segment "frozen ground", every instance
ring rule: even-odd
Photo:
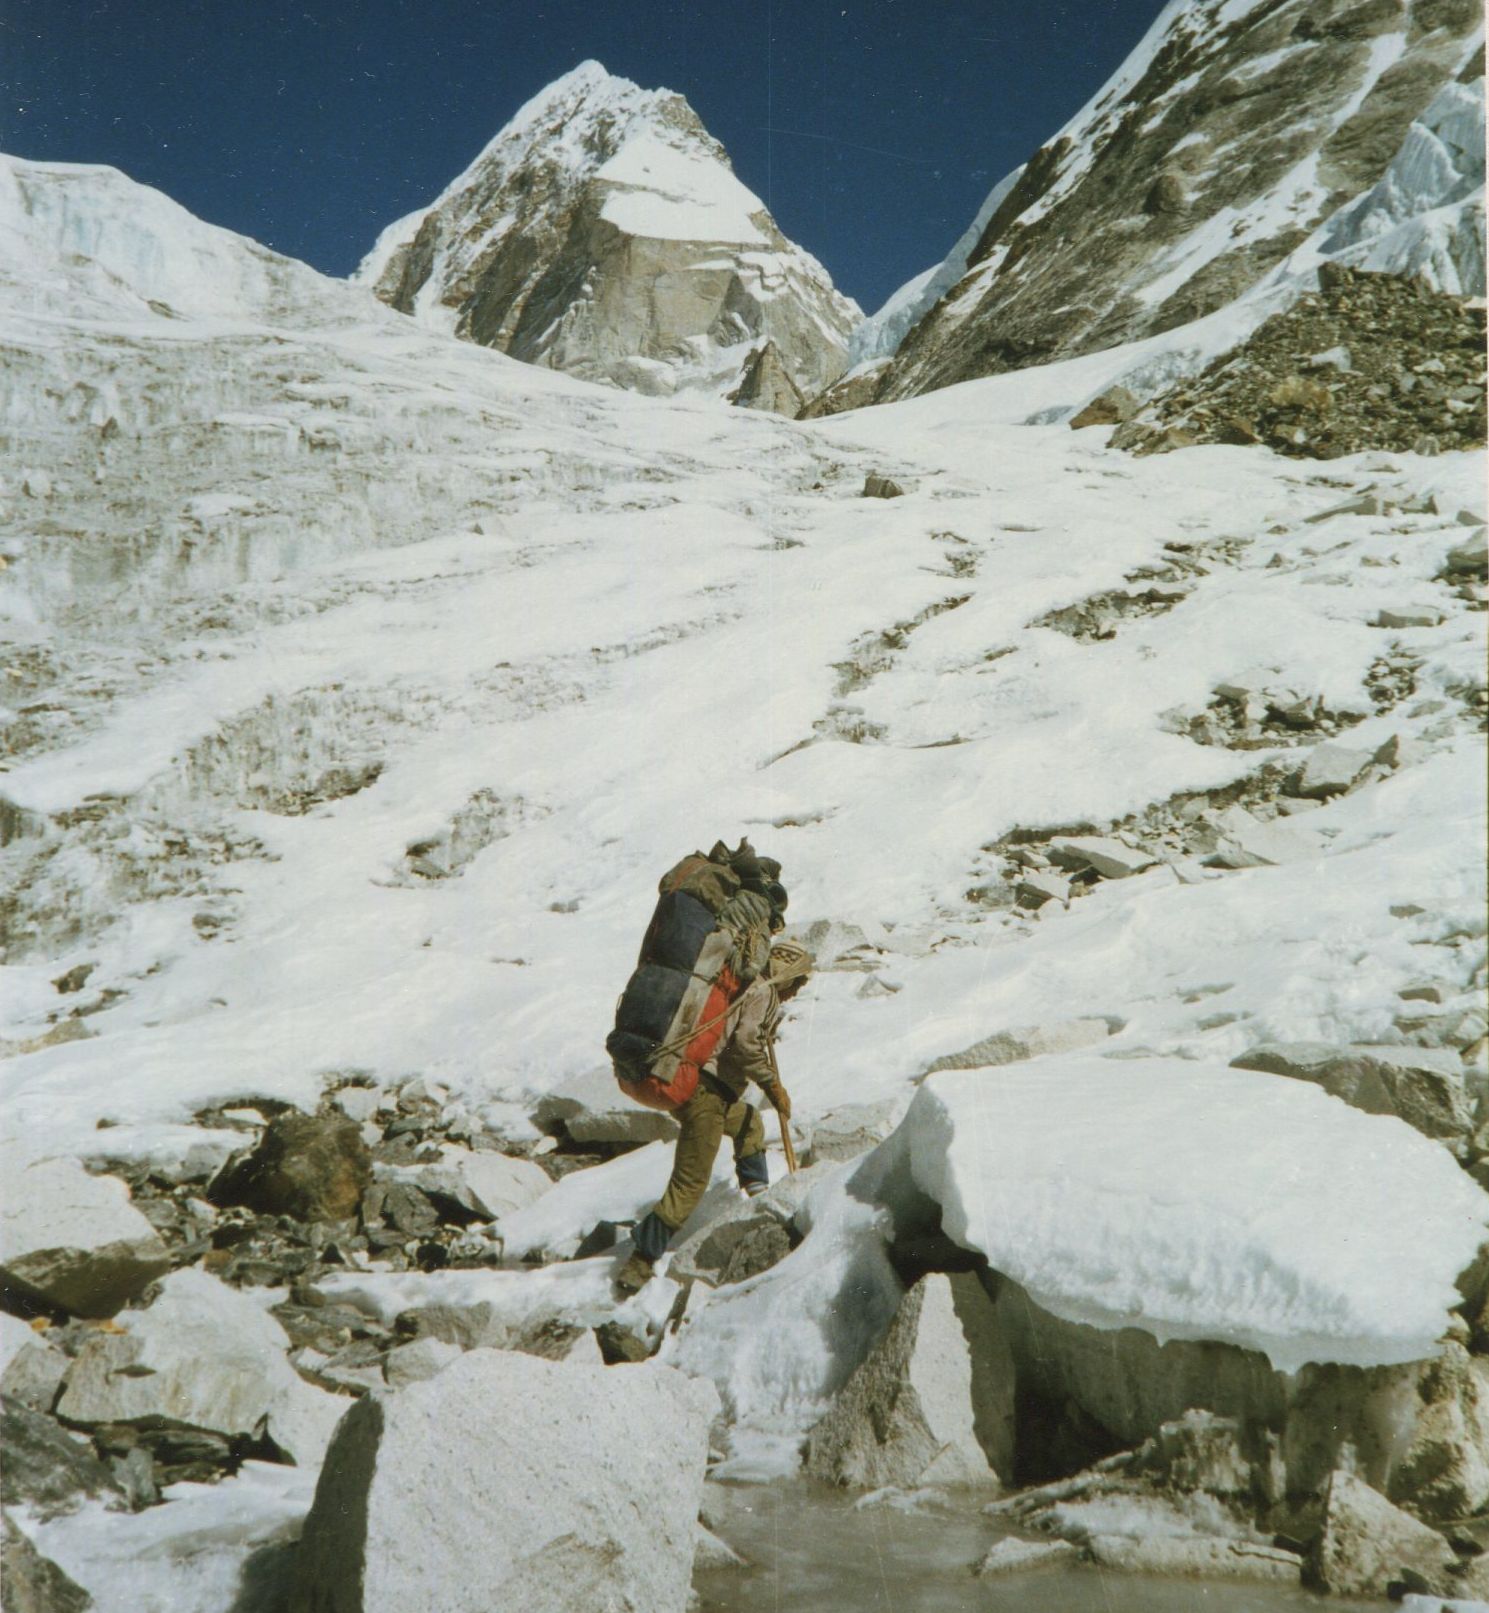
[[[1315,465],[1219,446],[1135,462],[1106,448],[1104,432],[1018,422],[1084,400],[1112,369],[1110,354],[815,425],[603,392],[433,334],[104,176],[82,200],[98,256],[79,263],[74,214],[24,208],[13,168],[2,268],[38,261],[44,272],[0,285],[8,760],[1,783],[3,1126],[34,1152],[89,1152],[104,1121],[132,1154],[176,1153],[203,1106],[257,1095],[313,1107],[328,1077],[356,1070],[389,1085],[422,1073],[514,1135],[541,1094],[595,1066],[661,872],[684,851],[743,833],[784,863],[795,921],[833,919],[873,937],[864,968],[823,971],[792,1015],[781,1056],[802,1117],[881,1098],[905,1106],[930,1064],[1006,1028],[1103,1015],[1117,1028],[1077,1069],[1045,1061],[1050,1131],[1099,1070],[1118,1094],[1153,1069],[1178,1088],[1262,1040],[1400,1041],[1401,990],[1429,981],[1448,1007],[1478,1002],[1483,985],[1483,613],[1438,574],[1483,503],[1480,457],[1365,456]],[[1319,735],[1275,735],[1259,747],[1197,742],[1185,725],[1231,683],[1323,704],[1351,748],[1402,740],[1400,766],[1282,825],[1298,830],[1280,864],[1223,870],[1186,851],[1036,914],[1015,906],[1004,853],[1062,830],[1099,833],[1185,793],[1218,805]],[[590,1302],[603,1265],[481,1275],[515,1314]],[[836,1282],[861,1286],[864,1344],[899,1293],[886,1262],[844,1240]],[[1420,1182],[1417,1138],[1396,1121],[1368,1121],[1384,1180]],[[245,1512],[233,1551],[272,1537],[289,1502],[271,1484]],[[199,293],[154,278],[182,261],[240,265]],[[636,1155],[604,1181],[609,1214],[645,1199]],[[43,1548],[73,1562],[75,1521],[48,1526]],[[859,496],[870,470],[908,488],[893,501]],[[1433,626],[1376,627],[1382,610],[1441,617]],[[1137,1217],[1116,1257],[1138,1259],[1147,1233]],[[209,1587],[158,1605],[221,1607]],[[1373,488],[1375,513],[1329,513]],[[823,1191],[824,1214],[873,1214]],[[997,1235],[1019,1248],[1018,1204]]]

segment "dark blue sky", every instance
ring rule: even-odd
[[[164,191],[195,213],[339,275],[350,271],[386,223],[430,201],[531,94],[588,56],[643,85],[682,91],[786,232],[822,259],[839,285],[871,311],[904,280],[944,255],[993,183],[1040,144],[1100,86],[1162,8],[1157,0],[613,0],[0,0],[0,149],[35,159],[109,163]]]

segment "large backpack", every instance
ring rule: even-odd
[[[649,1108],[675,1110],[693,1096],[702,1070],[719,1048],[733,1001],[764,970],[769,958],[771,928],[787,901],[775,861],[759,858],[745,840],[731,853],[720,841],[709,854],[693,853],[664,875],[659,885],[659,899],[643,940],[637,965],[617,1005],[615,1026],[605,1042],[619,1084],[629,1097]]]

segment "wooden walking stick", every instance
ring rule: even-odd
[[[796,1173],[798,1167],[795,1152],[786,1117],[777,1109],[781,1138],[789,1173]],[[766,1042],[772,1072],[777,1090],[784,1090],[782,1085],[776,1057],[773,1036]]]

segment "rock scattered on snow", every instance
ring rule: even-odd
[[[166,1250],[154,1228],[131,1203],[127,1188],[113,1177],[91,1175],[71,1160],[51,1159],[22,1164],[12,1156],[3,1166],[6,1188],[0,1215],[0,1283],[22,1303],[61,1309],[77,1316],[108,1317],[170,1267]]]
[[[279,1322],[251,1299],[197,1269],[183,1269],[164,1280],[158,1299],[147,1309],[126,1313],[119,1333],[98,1334],[82,1347],[67,1377],[57,1413],[67,1421],[86,1426],[117,1423],[198,1430],[233,1441],[255,1442],[266,1438],[297,1465],[315,1464],[348,1402],[306,1384],[287,1361],[289,1339]]]
[[[1371,623],[1376,627],[1389,629],[1429,628],[1440,625],[1446,618],[1446,612],[1434,606],[1420,606],[1399,608],[1381,608]]]
[[[1465,1083],[1463,1063],[1456,1053],[1437,1049],[1360,1044],[1271,1043],[1255,1046],[1231,1061],[1233,1068],[1257,1070],[1311,1082],[1367,1113],[1397,1115],[1426,1136],[1451,1140],[1466,1135],[1473,1127],[1473,1103]]]
[[[1302,767],[1293,784],[1293,792],[1300,797],[1323,799],[1347,791],[1374,759],[1374,752],[1323,742],[1308,751]]]
[[[832,1408],[809,1435],[805,1462],[807,1473],[833,1483],[873,1489],[891,1485],[910,1490],[925,1484],[1002,1485],[1013,1473],[1014,1370],[988,1298],[975,1275],[933,1273],[908,1290],[885,1335],[847,1381]]]
[[[1131,418],[1141,407],[1141,400],[1125,387],[1118,385],[1103,392],[1089,402],[1070,418],[1070,429],[1119,424]]]
[[[522,1355],[482,1349],[397,1395],[368,1395],[349,1412],[327,1455],[301,1541],[290,1613],[488,1613],[496,1598],[514,1609],[612,1608],[617,1613],[682,1613],[688,1602],[710,1422],[718,1404],[711,1389],[668,1368],[651,1366],[623,1371],[549,1363]]]
[[[1217,838],[1217,845],[1205,860],[1213,866],[1236,869],[1284,864],[1317,855],[1321,845],[1317,835],[1297,825],[1262,821],[1239,805],[1234,805],[1214,814],[1211,819]]]
[[[633,1145],[658,1140],[670,1140],[677,1135],[678,1125],[671,1115],[641,1107],[623,1096],[609,1067],[598,1067],[564,1084],[540,1100],[533,1112],[533,1120],[540,1130],[553,1131],[560,1126],[574,1143],[621,1144]]]
[[[850,1160],[857,1157],[878,1144],[893,1130],[899,1105],[892,1098],[873,1103],[843,1105],[812,1119],[810,1128],[809,1163]]]
[[[1015,886],[1015,901],[1019,906],[1033,910],[1041,908],[1049,901],[1057,901],[1068,907],[1071,897],[1071,885],[1069,880],[1046,870],[1030,870],[1019,877]]]
[[[897,481],[881,473],[869,473],[866,477],[861,496],[868,498],[890,499],[902,496],[906,490]]]
[[[1046,1025],[1011,1028],[984,1038],[958,1053],[941,1057],[931,1063],[924,1072],[927,1076],[945,1070],[968,1070],[999,1066],[1055,1054],[1072,1052],[1098,1044],[1111,1036],[1116,1027],[1111,1020],[1095,1017],[1056,1022]]]
[[[446,1342],[431,1334],[413,1340],[390,1351],[383,1362],[383,1374],[389,1388],[400,1389],[435,1376],[464,1354],[459,1345]]]
[[[1084,836],[1080,837],[1057,837],[1050,842],[1049,855],[1061,867],[1075,873],[1090,867],[1104,879],[1122,879],[1153,866],[1158,859],[1152,854],[1129,846],[1111,837]]]
[[[311,1116],[288,1110],[272,1120],[254,1149],[242,1159],[229,1164],[210,1185],[207,1196],[214,1204],[242,1206],[267,1215],[285,1214],[304,1222],[338,1221],[354,1216],[371,1178],[371,1158],[358,1125],[344,1116]]]
[[[1396,1507],[1360,1479],[1339,1469],[1330,1478],[1324,1497],[1322,1527],[1309,1558],[1309,1574],[1321,1588],[1340,1595],[1385,1596],[1392,1584],[1401,1581],[1404,1571],[1413,1571],[1439,1590],[1456,1557],[1440,1534]]]

